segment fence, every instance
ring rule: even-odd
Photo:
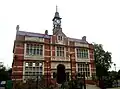
[[[23,76],[19,75],[14,75],[12,76],[13,84],[13,89],[36,89],[34,88],[39,89],[46,87],[46,84],[48,84],[44,76],[45,75],[21,75]]]
[[[21,75],[23,76],[19,75],[14,75],[13,77],[12,75],[13,83],[13,89],[41,89],[47,87],[52,87],[52,89],[59,87],[58,86],[57,81],[56,83],[56,78],[46,78],[49,76],[39,75]],[[82,82],[84,83],[84,89],[86,89],[85,83],[85,79],[84,76],[80,76],[76,79],[83,80]],[[66,80],[67,83],[71,81],[67,79]],[[20,79],[17,78],[21,78],[19,77],[24,78],[20,80]],[[79,83],[81,82],[79,81],[78,81]],[[67,87],[69,86],[68,84]]]

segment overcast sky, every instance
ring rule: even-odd
[[[0,61],[3,61],[5,65],[10,67],[12,63],[13,53],[12,54],[14,41],[15,39],[16,29],[16,25],[19,24],[20,26],[20,30],[34,32],[43,33],[47,29],[49,32],[49,34],[52,34],[53,23],[52,21],[56,9],[56,5],[58,6],[58,10],[60,15],[62,18],[62,27],[63,31],[67,36],[81,39],[82,36],[87,36],[87,41],[90,42],[94,42],[99,44],[103,44],[105,50],[108,51],[112,52],[112,61],[116,63],[117,69],[117,70],[120,69],[120,42],[119,38],[120,38],[119,32],[120,28],[120,0],[0,0]]]

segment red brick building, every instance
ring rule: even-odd
[[[34,78],[34,76],[22,76],[25,75],[46,75],[47,73],[48,79],[52,78],[56,78],[55,74],[59,72],[57,70],[59,65],[63,65],[65,69],[65,72],[67,77],[65,78],[71,78],[70,76],[74,77],[76,74],[77,73],[83,74],[84,73],[87,79],[91,79],[92,75],[95,75],[96,73],[94,62],[94,54],[93,45],[87,42],[86,40],[86,36],[83,36],[82,39],[77,39],[65,36],[68,34],[64,34],[61,27],[61,19],[58,12],[56,10],[53,20],[53,34],[51,35],[49,35],[47,30],[46,29],[45,34],[29,32],[21,31],[19,31],[19,25],[17,25],[16,30],[17,30],[16,34],[16,38],[14,42],[14,46],[13,50],[14,56],[12,67],[12,74],[15,75],[20,75],[16,77],[12,77],[13,80],[25,80],[29,78]]]

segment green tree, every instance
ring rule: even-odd
[[[111,57],[111,53],[109,52],[104,50],[102,44],[94,44],[94,53],[96,68],[96,75],[99,77],[103,76],[108,75],[108,71],[111,66],[112,62]]]
[[[3,66],[5,65],[0,65],[0,81],[3,81],[10,80],[11,76],[10,78],[12,71],[12,69],[11,68],[7,70],[6,71],[6,67]]]
[[[120,69],[118,72],[118,79],[120,79]]]

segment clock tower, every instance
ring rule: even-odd
[[[57,31],[61,30],[61,19],[63,18],[60,18],[59,13],[57,10],[57,6],[56,5],[56,10],[55,15],[52,21],[53,21],[53,36]]]

